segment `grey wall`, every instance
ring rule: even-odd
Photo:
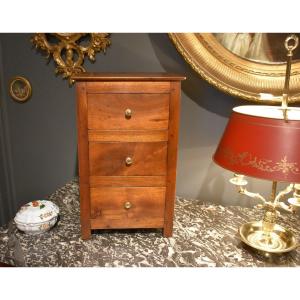
[[[77,175],[77,148],[74,87],[69,87],[66,81],[54,75],[54,62],[46,63],[46,59],[31,46],[30,39],[31,34],[0,34],[2,68],[0,70],[2,87],[1,91],[2,111],[7,129],[5,145],[9,154],[5,156],[6,164],[11,166],[10,171],[11,180],[6,175],[6,180],[1,180],[0,193],[1,216],[0,224],[12,217],[20,205],[35,199],[44,197]],[[177,195],[204,200],[225,205],[250,205],[250,201],[239,196],[228,182],[232,174],[215,165],[211,159],[213,153],[222,134],[232,108],[237,105],[248,104],[244,101],[235,99],[215,89],[200,78],[181,57],[166,34],[146,34],[123,33],[111,35],[112,44],[105,55],[99,53],[94,64],[87,61],[85,66],[88,71],[119,72],[133,72],[137,71],[154,72],[179,72],[188,78],[182,85],[182,101],[177,184]],[[16,103],[9,97],[7,89],[9,80],[15,75],[22,75],[28,78],[32,84],[33,92],[31,100],[23,104]],[[265,182],[252,180],[249,187],[264,193],[269,193],[270,184],[266,185]],[[5,184],[14,189],[9,193],[5,192]],[[4,167],[3,160],[0,169]]]

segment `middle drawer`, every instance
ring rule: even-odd
[[[166,175],[167,159],[167,142],[147,142],[143,143],[139,142],[132,142],[122,143],[112,142],[106,143],[90,142],[89,147],[89,158],[90,176],[141,176],[146,175],[150,176],[155,175]]]

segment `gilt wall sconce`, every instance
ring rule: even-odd
[[[90,61],[94,62],[96,53],[101,52],[105,53],[106,49],[111,43],[108,33],[53,33],[49,34],[43,33],[37,33],[30,39],[36,48],[46,52],[47,58],[51,59],[51,54],[57,66],[55,70],[56,74],[62,74],[62,77],[68,79],[70,85],[73,83],[71,76],[85,72],[85,68],[82,66],[86,55]],[[84,38],[89,39],[85,43],[81,43]]]

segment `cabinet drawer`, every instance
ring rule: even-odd
[[[91,228],[148,228],[163,227],[164,221],[165,199],[165,195],[166,189],[163,187],[121,188],[90,188],[91,210]]]
[[[128,143],[107,143],[89,142],[89,162],[90,176],[124,176],[128,175],[132,176],[153,175],[166,175],[167,159],[167,142],[156,142],[134,143],[136,142]]]
[[[146,129],[168,129],[169,109],[169,94],[88,94],[88,129],[109,130],[113,130],[118,129],[122,130],[135,129],[141,130]]]

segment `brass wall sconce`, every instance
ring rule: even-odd
[[[97,52],[105,52],[107,47],[111,44],[108,33],[54,33],[50,34],[38,33],[31,38],[31,41],[35,47],[40,49],[46,52],[48,58],[52,55],[57,66],[55,70],[56,74],[62,74],[63,78],[67,78],[70,84],[74,83],[70,76],[85,72],[83,65],[85,56],[87,56],[91,62],[95,61],[95,56]],[[88,44],[80,44],[80,40],[85,37],[89,38]],[[52,36],[56,39],[55,43],[50,42],[48,38]]]
[[[285,84],[283,90],[282,103],[281,107],[275,106],[240,106],[234,108],[219,145],[214,155],[214,161],[222,167],[236,173],[230,182],[236,186],[239,193],[260,201],[257,207],[265,209],[264,218],[260,221],[250,222],[241,226],[239,230],[242,241],[252,247],[265,253],[279,253],[288,252],[299,246],[292,232],[276,223],[281,210],[294,213],[300,206],[300,157],[299,153],[300,145],[300,108],[294,107],[288,107],[289,97],[289,83],[293,51],[298,45],[298,36],[292,35],[285,40],[285,46],[287,50],[287,63]],[[247,181],[244,175],[273,181],[271,197],[267,199],[258,193],[251,192],[246,189]],[[291,183],[276,195],[277,181]],[[293,191],[293,197],[286,201],[284,197]]]
[[[30,82],[25,78],[21,76],[17,76],[13,78],[12,78],[9,84],[9,93],[13,100],[14,100],[20,103],[26,102],[31,97],[32,93],[32,88]]]

